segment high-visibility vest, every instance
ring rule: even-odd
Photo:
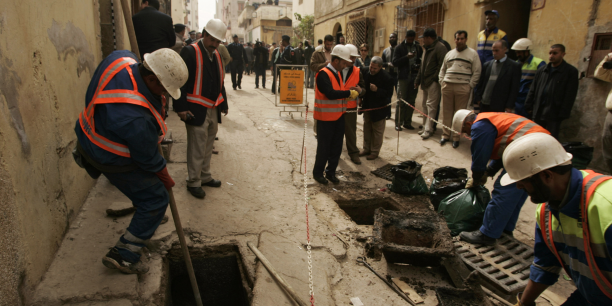
[[[344,90],[350,90],[351,87],[355,87],[358,86],[359,81],[360,77],[360,68],[353,66],[353,69],[351,74],[347,79],[345,84],[344,85]],[[357,108],[359,98],[356,99],[347,101],[347,108],[349,109],[353,108]]]
[[[543,61],[542,59],[536,57],[532,57],[532,59],[530,63],[525,62],[522,66],[522,76],[521,80],[528,80],[532,81],[534,78],[539,66]]]
[[[127,146],[110,140],[97,133],[95,129],[94,114],[96,105],[114,103],[126,103],[141,106],[149,109],[156,119],[164,137],[166,135],[167,128],[163,118],[156,110],[154,106],[138,91],[137,83],[133,76],[131,65],[136,63],[135,59],[128,57],[123,57],[116,60],[108,66],[101,76],[98,85],[91,101],[79,115],[79,122],[82,130],[91,142],[102,149],[120,156],[129,158],[131,155]],[[121,89],[114,89],[104,90],[108,83],[123,69],[127,69],[133,85],[133,90]]]
[[[346,111],[347,107],[347,103],[345,99],[332,100],[328,99],[324,94],[320,92],[318,88],[315,88],[315,107],[313,116],[315,120],[326,121],[337,121]],[[317,73],[315,77],[318,77],[318,74],[322,72],[327,73],[334,89],[340,91],[344,90],[344,84],[338,82],[334,76],[333,72],[329,68],[325,67]],[[338,74],[340,82],[342,82],[342,77]]]
[[[610,299],[612,299],[612,278],[610,272],[604,273],[600,270],[595,260],[597,258],[610,261],[612,259],[608,253],[604,235],[608,226],[612,221],[612,212],[609,206],[598,202],[591,203],[592,198],[598,186],[612,177],[599,174],[591,170],[581,171],[583,179],[581,191],[580,216],[582,220],[571,218],[560,213],[558,221],[548,208],[546,203],[539,204],[536,214],[536,219],[546,245],[556,257],[568,276],[572,276],[567,269],[566,265],[595,282],[600,290]],[[557,236],[557,242],[565,244],[567,240],[575,241],[577,249],[583,246],[589,270],[573,266],[571,258],[565,254],[566,262],[564,262],[555,245],[555,236]],[[559,222],[563,226],[561,234],[553,229],[559,229]]]
[[[197,68],[196,73],[193,93],[187,93],[186,101],[193,103],[198,104],[207,108],[213,108],[221,104],[224,100],[221,92],[223,87],[223,79],[224,74],[221,57],[220,58],[219,52],[213,52],[216,57],[220,76],[219,82],[220,86],[220,91],[216,101],[207,98],[201,95],[202,91],[203,65],[203,59],[202,52],[197,43],[191,45],[195,48]]]
[[[497,136],[495,140],[495,144],[490,159],[501,159],[504,150],[513,140],[525,135],[537,132],[549,134],[551,133],[534,122],[520,115],[508,113],[501,113],[487,112],[478,114],[477,118],[475,122],[486,119],[497,128]]]
[[[498,28],[497,28],[491,32],[488,37],[485,33],[486,30],[481,31],[478,35],[478,39],[477,52],[481,59],[482,64],[492,59],[493,59],[492,50],[492,45],[497,41],[504,39],[506,37],[506,33]]]

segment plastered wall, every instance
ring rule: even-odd
[[[87,174],[74,163],[71,154],[76,138],[73,130],[78,113],[83,109],[86,88],[93,73],[102,56],[98,1],[68,1],[0,0],[0,64],[0,244],[0,284],[0,305],[19,305],[27,300],[29,294],[39,282],[51,262],[71,219],[80,208],[94,182]]]

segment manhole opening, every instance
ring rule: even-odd
[[[203,305],[228,306],[250,306],[249,295],[251,289],[248,284],[240,254],[234,245],[210,248],[196,249],[190,249],[191,258]],[[195,306],[196,304],[186,266],[180,249],[172,249],[167,256],[167,260],[169,271],[167,288],[166,305],[173,306]]]
[[[382,208],[386,210],[396,211],[400,211],[402,206],[392,198],[371,198],[373,199],[351,200],[336,200],[336,202],[340,208],[346,212],[346,214],[350,216],[353,221],[359,225],[374,225],[374,213],[377,208]]]
[[[436,240],[436,236],[438,229],[430,221],[424,220],[411,220],[408,222],[404,220],[399,222],[399,224],[388,224],[382,228],[382,237],[383,241],[400,245],[407,245],[417,247],[433,248]]]

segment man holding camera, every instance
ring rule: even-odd
[[[397,78],[398,80],[397,91],[397,95],[414,107],[418,90],[414,85],[418,71],[423,51],[416,39],[416,32],[412,30],[406,31],[405,40],[395,48],[392,61],[392,66],[396,67],[398,71]],[[412,119],[413,109],[409,106],[402,102],[396,104],[395,123],[395,129],[399,131],[403,128],[412,130]]]
[[[612,91],[609,92],[605,105],[608,111],[604,124],[604,127],[602,135],[603,151],[603,156],[612,174]],[[594,74],[596,78],[606,82],[612,83],[612,53],[609,53],[600,63],[597,67]]]

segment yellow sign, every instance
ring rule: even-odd
[[[280,70],[280,104],[298,105],[303,104],[303,94],[304,74],[304,70]]]

